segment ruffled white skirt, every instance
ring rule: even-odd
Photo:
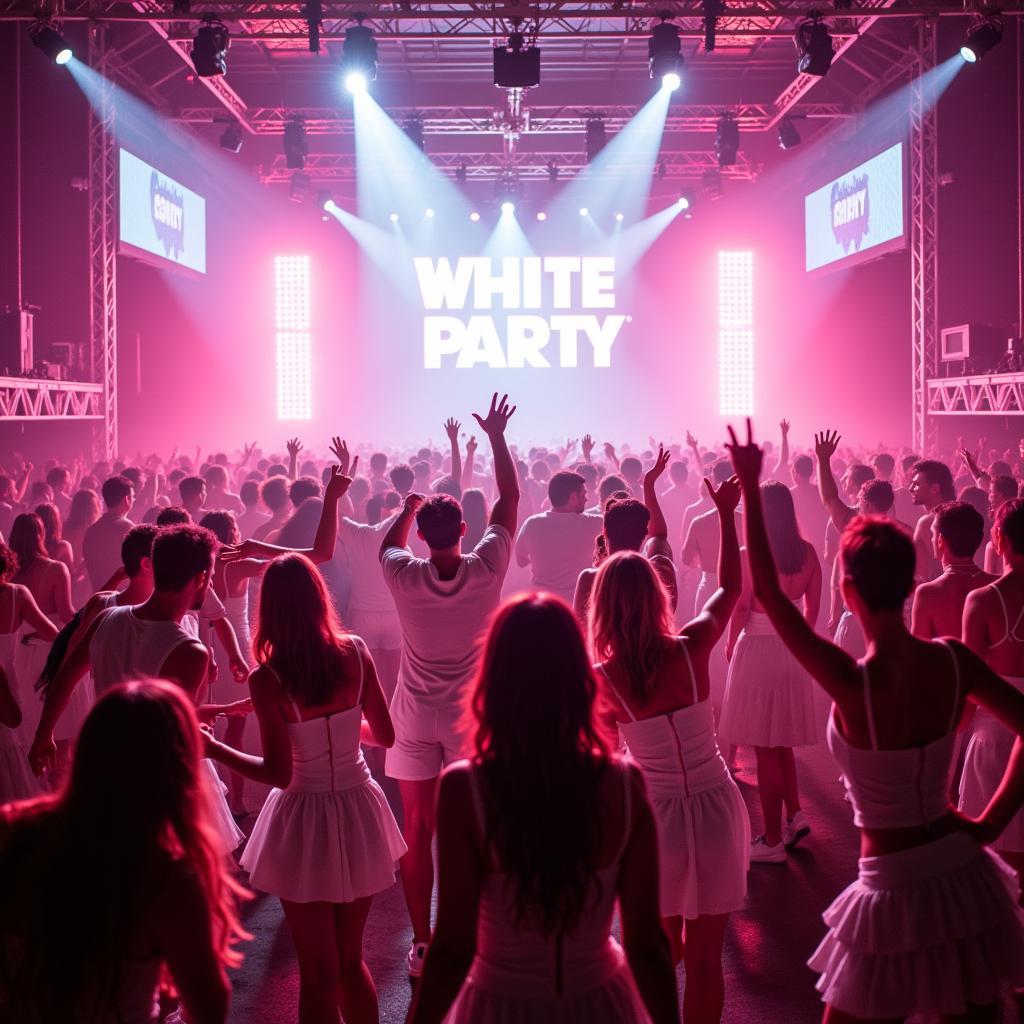
[[[957,832],[936,841],[893,854],[860,859],[858,879],[839,895],[822,917],[830,929],[808,964],[821,974],[817,986],[825,1002],[846,1013],[866,1019],[899,1018],[930,1011],[953,1015],[965,1013],[968,1005],[985,1006],[998,1001],[1005,986],[1024,986],[1024,913],[1018,905],[1020,887],[1016,874],[998,856],[979,847],[967,833]]]
[[[43,787],[33,774],[29,766],[26,750],[19,741],[15,731],[0,725],[0,804],[34,797],[43,792]]]
[[[396,863],[408,850],[381,787],[371,779],[343,790],[322,792],[273,790],[265,802],[240,861],[254,887],[289,901],[345,903],[384,891],[394,883]]]

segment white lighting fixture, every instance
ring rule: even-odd
[[[688,197],[684,195],[682,195],[678,198],[677,203],[678,207],[683,210],[687,210],[690,205],[690,201]]]
[[[435,215],[435,211],[431,208],[427,208],[425,211],[425,216],[428,218],[433,218]]]
[[[505,215],[512,215],[515,210],[515,204],[511,201],[507,200],[501,203],[501,212]]]
[[[399,219],[398,213],[392,212],[389,216],[390,221],[394,224],[394,223],[398,223]]]
[[[676,91],[681,85],[681,78],[679,74],[675,72],[669,72],[664,75],[662,79],[662,88],[668,91]]]
[[[621,212],[616,212],[615,217],[616,221],[621,222],[624,220],[624,214]]]
[[[310,259],[309,255],[279,255],[274,258],[277,398],[277,419],[282,420],[308,420],[312,419],[311,396],[311,334]]]
[[[472,211],[469,216],[470,220],[474,223],[480,221],[480,214],[476,211]]]
[[[353,95],[366,93],[367,89],[367,80],[365,75],[361,72],[350,72],[345,79],[345,84],[348,91]]]
[[[589,211],[587,207],[581,207],[579,210],[579,215],[582,217],[586,217],[589,215]]]
[[[536,219],[541,222],[546,221],[547,217],[546,212],[542,211],[538,211],[536,215]]]
[[[753,312],[753,253],[749,251],[719,251],[718,256],[718,341],[719,363],[719,413],[724,416],[751,416],[754,412],[754,335]]]

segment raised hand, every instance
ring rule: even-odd
[[[358,456],[356,456],[356,462],[350,465],[351,457],[346,441],[335,435],[330,446],[330,450],[337,460],[342,475],[347,476],[355,476],[354,467],[358,461]]]
[[[815,452],[818,459],[823,462],[827,462],[834,456],[841,438],[837,431],[829,431],[827,430],[820,433],[815,433],[814,438]]]
[[[404,511],[414,514],[425,501],[424,496],[418,493],[410,492],[406,497],[404,504]]]
[[[330,476],[325,489],[324,501],[340,501],[351,485],[359,460],[358,454],[352,461],[349,473],[344,473],[339,465],[330,467]]]
[[[452,443],[456,442],[461,424],[453,418],[449,418],[444,424],[444,428],[447,436]]]
[[[746,444],[741,445],[731,425],[727,427],[730,440],[726,445],[738,477],[745,488],[756,487],[760,476],[763,454],[762,449],[755,444],[753,439],[751,418],[747,417],[747,440]]]
[[[732,476],[721,484],[716,491],[709,478],[704,478],[704,483],[711,499],[720,513],[725,514],[733,512],[738,506],[741,496],[740,482],[738,476]]]
[[[686,432],[686,445],[696,451],[698,450],[698,442],[696,437],[688,430]]]
[[[299,453],[303,448],[302,444],[297,437],[286,441],[286,449],[289,456],[293,457],[297,457]]]
[[[231,656],[230,661],[230,667],[233,678],[237,683],[245,683],[249,675],[249,667],[243,659],[237,659]],[[241,712],[247,714],[249,711]],[[251,712],[251,703],[249,709]]]
[[[471,435],[466,444],[466,449],[467,455],[473,455],[477,449],[478,445],[475,435]]]
[[[581,442],[581,446],[584,457],[588,462],[595,445],[595,443],[591,435],[588,433],[583,436]]]
[[[604,443],[603,450],[606,457],[614,461],[616,458],[616,452],[613,444],[609,442]]]
[[[784,418],[780,421],[779,425],[783,438],[788,437],[790,429],[790,425],[789,421]]]
[[[567,453],[571,452],[579,442],[579,439],[567,438],[564,450]]]
[[[654,463],[644,476],[643,484],[645,488],[653,486],[656,481],[663,473],[671,458],[670,452],[665,449],[663,445],[658,445],[658,453]]]
[[[243,443],[243,463],[247,462],[251,457],[257,448],[258,442],[255,441],[250,444]]]
[[[489,437],[504,434],[508,421],[516,410],[516,406],[509,407],[507,394],[503,396],[499,402],[497,393],[493,393],[489,411],[485,418],[476,413],[472,413],[481,428]]]
[[[40,777],[46,772],[50,772],[55,768],[57,751],[55,743],[51,737],[42,738],[37,735],[28,753],[28,758],[31,769],[36,777]]]

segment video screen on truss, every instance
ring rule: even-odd
[[[903,143],[897,143],[805,197],[805,265],[808,272],[824,269],[838,269],[904,247],[906,235]]]
[[[206,208],[205,199],[126,150],[121,149],[119,163],[119,236],[122,250],[162,266],[170,265],[199,273],[206,272]]]

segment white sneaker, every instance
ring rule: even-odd
[[[781,841],[773,846],[767,844],[765,838],[762,834],[754,839],[750,847],[750,863],[765,863],[778,864],[787,862],[788,856],[785,844]]]
[[[419,978],[423,972],[425,958],[428,946],[428,943],[418,943],[414,942],[411,946],[407,958],[407,965],[409,977]]]
[[[798,810],[795,815],[784,823],[782,833],[782,839],[786,849],[792,849],[811,833],[811,827],[802,810]]]

